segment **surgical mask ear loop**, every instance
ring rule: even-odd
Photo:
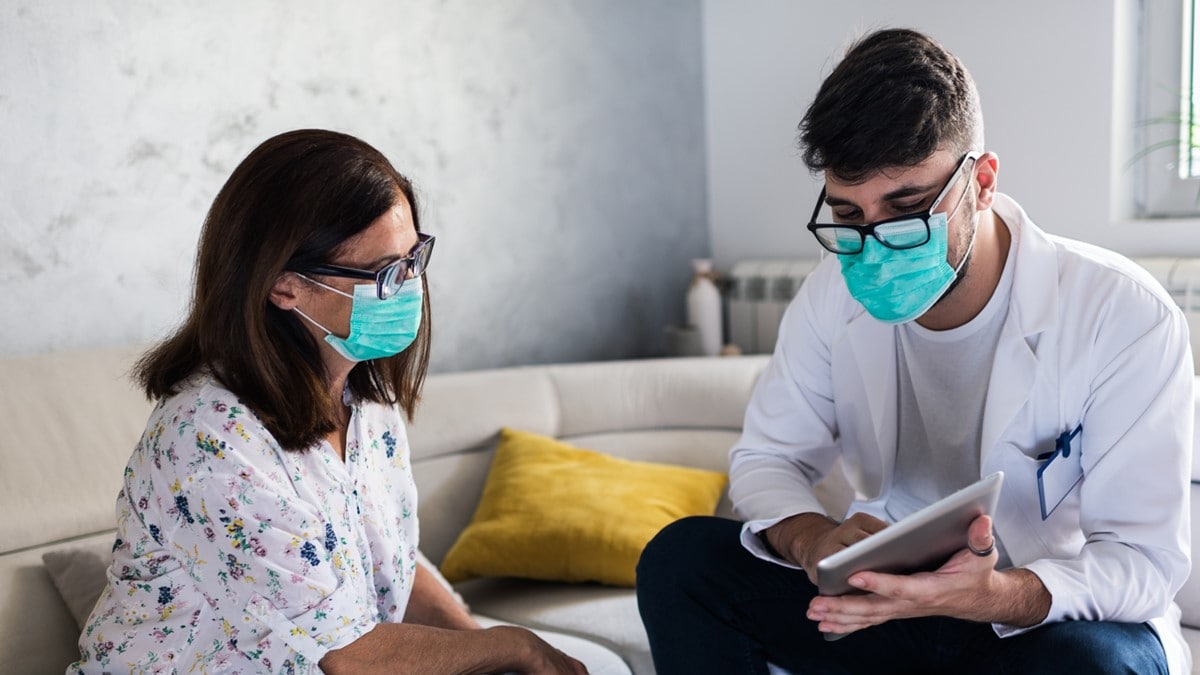
[[[972,234],[968,246],[959,263],[954,269],[954,273],[956,278],[972,252],[978,231],[978,221],[976,218],[976,222],[972,223],[973,227]],[[968,176],[968,184],[966,188],[951,213],[947,215],[946,224],[947,230],[949,229],[950,221],[965,200],[966,196],[971,184],[971,178]]]
[[[332,331],[331,331],[310,317],[305,313],[297,307],[294,307],[293,310],[305,319],[317,327],[322,330],[328,335],[333,335]]]
[[[353,299],[353,296],[337,289],[322,283],[296,271],[294,274],[303,279],[318,286],[346,297]],[[326,333],[326,335],[333,335],[333,332],[322,325],[297,307],[294,307],[293,310],[305,319]]]
[[[968,247],[964,253],[958,265],[954,271],[956,277],[965,265],[966,262],[972,252],[978,230],[978,225],[976,224],[973,229],[972,235]]]
[[[295,275],[320,287],[346,297],[353,299],[354,296],[331,286],[325,284],[309,277],[296,271]]]

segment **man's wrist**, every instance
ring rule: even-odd
[[[766,528],[756,533],[757,536],[762,546],[769,555],[773,557],[786,560],[787,559],[776,550],[769,537]]]
[[[995,615],[984,620],[989,622],[1024,628],[1038,625],[1047,619],[1052,602],[1052,596],[1039,577],[1032,571],[1021,567],[994,572],[994,583],[990,585],[992,593],[991,606],[995,608]]]
[[[813,512],[807,512],[788,517],[762,531],[761,535],[776,556],[807,570],[806,558],[820,537],[829,530],[837,527],[838,523],[824,514]]]

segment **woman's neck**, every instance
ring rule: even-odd
[[[336,356],[341,363],[335,364],[326,363],[327,372],[331,374],[328,381],[330,398],[333,403],[333,418],[335,422],[335,428],[325,437],[340,459],[345,460],[345,450],[351,413],[351,409],[346,397],[348,375],[354,364]],[[334,371],[330,366],[341,366],[340,370]]]

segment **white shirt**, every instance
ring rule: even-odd
[[[346,646],[382,622],[401,622],[415,576],[417,540],[417,495],[410,471],[408,443],[399,413],[393,406],[353,402],[344,463],[325,440],[302,452],[283,450],[254,414],[218,383],[198,378],[156,406],[126,468],[124,486],[117,500],[118,531],[108,583],[80,636],[81,659],[71,672],[318,672],[317,662],[330,650]]]
[[[1043,233],[1011,199],[998,193],[993,208],[1013,234],[1013,289],[988,383],[979,454],[981,476],[1002,469],[1007,477],[992,521],[1014,565],[1035,572],[1053,597],[1046,622],[1073,620],[1150,621],[1164,644],[1172,674],[1190,671],[1190,659],[1172,600],[1191,570],[1189,489],[1193,416],[1193,366],[1183,313],[1150,274],[1116,253]],[[736,511],[747,520],[742,543],[756,555],[784,564],[764,551],[755,533],[793,514],[824,511],[812,488],[839,460],[858,497],[851,509],[883,517],[896,462],[898,405],[894,327],[875,320],[849,295],[834,259],[828,259],[808,278],[783,318],[776,350],[749,402],[742,437],[731,451],[730,492]],[[1041,517],[1037,479],[1038,455],[1054,448],[1054,439],[1081,424],[1081,480],[1047,519]],[[1013,635],[1028,629],[995,624],[999,636]]]
[[[997,287],[982,310],[964,325],[941,331],[930,330],[913,321],[897,326],[896,337],[899,408],[897,456],[892,487],[885,508],[889,522],[895,522],[951,493],[976,481],[979,476],[979,453],[984,405],[996,347],[1007,312],[1012,282],[1012,255],[1006,259]]]
[[[996,288],[981,311],[964,325],[946,330],[930,330],[913,321],[898,326],[895,332],[898,370],[898,442],[893,482],[885,508],[888,522],[894,523],[949,494],[976,481],[979,476],[983,413],[996,348],[1007,313],[1011,295],[1013,259],[1011,242]],[[1003,542],[996,537],[999,558],[997,568],[1011,567]]]

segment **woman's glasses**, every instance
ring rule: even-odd
[[[409,255],[394,261],[376,271],[365,270],[330,264],[314,266],[301,271],[305,273],[350,278],[375,280],[377,296],[380,300],[385,300],[397,293],[407,279],[421,276],[428,266],[435,240],[434,236],[418,232],[418,242]]]

